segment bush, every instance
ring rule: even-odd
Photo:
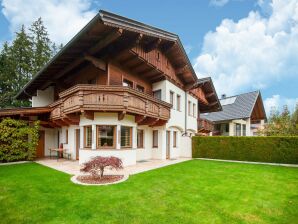
[[[193,158],[204,158],[221,159],[232,160],[247,161],[264,162],[277,163],[298,164],[298,137],[235,137],[214,136],[210,137],[192,137],[192,154]]]
[[[31,160],[35,159],[36,147],[38,143],[38,139],[39,121],[35,122],[33,126],[29,126],[25,121],[16,120],[7,118],[0,121],[0,162],[10,162],[24,160]]]
[[[106,157],[96,156],[89,161],[83,164],[83,168],[80,170],[83,172],[87,172],[91,174],[95,179],[100,179],[102,178],[104,173],[104,169],[107,167],[110,167],[116,169],[116,170],[121,169],[123,168],[122,161],[122,160],[116,157]]]

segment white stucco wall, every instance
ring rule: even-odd
[[[44,130],[45,132],[45,139],[44,148],[45,152],[44,154],[45,156],[49,156],[50,154],[49,148],[57,148],[58,144],[58,131],[57,129],[45,128],[41,127],[40,130]]]
[[[41,107],[46,106],[54,102],[54,88],[52,87],[48,87],[47,89],[43,90],[37,90],[37,96],[33,96],[32,99],[32,107]]]

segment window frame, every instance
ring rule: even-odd
[[[177,93],[176,99],[177,103],[176,101],[176,107],[177,111],[181,111],[181,96],[178,94]]]
[[[158,133],[159,135],[158,130],[153,130],[152,133],[152,148],[158,148]],[[155,143],[155,136],[156,138],[156,146]],[[155,134],[156,132],[156,136]]]
[[[115,149],[116,147],[116,132],[117,126],[115,125],[96,125],[96,149]],[[115,128],[113,130],[113,145],[111,146],[99,146],[98,142],[99,132],[99,127],[103,127],[101,126],[106,126]]]
[[[177,131],[173,131],[173,148],[177,148]]]
[[[154,90],[153,93],[153,97],[157,99],[161,100],[162,96],[162,90],[160,89],[156,90]],[[160,98],[156,97],[156,93],[160,93]]]
[[[188,116],[191,116],[191,101],[189,99],[188,104]]]
[[[145,87],[139,84],[136,84],[136,90],[140,92],[145,93]],[[142,91],[140,91],[141,88]]]
[[[123,78],[122,81],[122,86],[124,87],[133,88],[134,86],[134,85],[133,81],[130,80],[126,78]],[[127,86],[123,84],[125,83],[129,84]]]
[[[235,136],[241,136],[241,124],[237,123],[235,124]],[[237,127],[240,127],[240,129],[239,130],[237,130]],[[239,132],[238,132],[239,131]]]
[[[174,110],[174,92],[170,90],[170,105],[171,103],[173,107],[172,107]]]
[[[65,138],[65,144],[68,144],[68,129],[66,129],[65,132],[66,137]]]
[[[84,144],[84,148],[91,148],[92,146],[92,125],[87,125],[85,126],[84,127],[84,142],[83,140]],[[87,128],[90,128],[91,132],[91,140],[90,145],[91,146],[87,145]]]
[[[144,149],[144,130],[142,129],[137,129],[137,148],[140,149]],[[141,139],[141,143],[139,146],[139,132],[141,132],[141,137],[142,135]]]
[[[121,125],[120,128],[120,148],[132,148],[132,127],[130,126]],[[122,139],[121,130],[123,128],[129,128],[129,136],[130,134],[129,139],[129,145],[127,146],[122,146],[121,143],[122,142],[121,139],[122,141],[121,137]]]
[[[197,104],[193,103],[193,116],[195,119],[196,115],[196,105]]]

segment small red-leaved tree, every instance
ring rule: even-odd
[[[118,170],[123,168],[122,160],[116,157],[106,157],[96,156],[89,161],[83,164],[83,168],[81,170],[82,172],[86,172],[91,174],[94,178],[100,178],[100,180],[103,176],[104,170],[106,167],[110,167],[115,169]]]

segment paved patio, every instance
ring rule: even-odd
[[[155,169],[174,164],[186,161],[191,160],[191,158],[176,158],[178,159],[166,160],[146,160],[138,162],[137,163],[136,165],[126,167],[122,170],[117,171],[113,170],[106,169],[106,174],[122,174],[131,175]],[[62,159],[57,160],[52,158],[42,158],[44,159],[36,160],[35,162],[42,165],[61,171],[72,175],[79,175],[80,173],[80,166],[78,161],[74,161],[70,160]]]

